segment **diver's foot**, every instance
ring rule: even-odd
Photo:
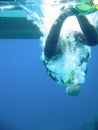
[[[72,6],[68,6],[70,7],[64,7],[60,10],[62,10],[62,14],[64,15],[71,16],[78,15],[79,13],[79,11]]]

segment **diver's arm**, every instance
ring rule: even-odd
[[[82,15],[76,15],[77,18],[82,31],[83,31],[84,34],[87,40],[89,46],[94,46],[98,44],[98,34],[96,28],[92,25],[90,23],[86,17]]]

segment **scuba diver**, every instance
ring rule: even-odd
[[[87,73],[87,68],[88,62],[91,56],[91,52],[90,47],[98,44],[98,34],[96,29],[89,21],[85,15],[91,13],[96,12],[97,10],[97,6],[93,8],[90,5],[77,5],[77,7],[70,6],[69,8],[63,7],[60,14],[53,24],[47,37],[45,42],[43,61],[49,75],[57,82],[66,86],[66,93],[71,96],[75,96],[79,94],[81,87],[81,86],[85,81],[85,77]],[[76,31],[73,30],[74,23],[73,20],[71,20],[72,24],[72,30],[71,30],[65,34],[67,35],[61,35],[61,32],[63,24],[66,22],[66,26],[68,26],[67,19],[68,18],[72,16],[74,16],[78,22],[80,27],[80,30]],[[80,6],[84,6],[88,8],[81,9],[83,8]]]

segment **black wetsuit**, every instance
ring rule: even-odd
[[[56,49],[60,33],[62,26],[64,22],[68,16],[68,14],[66,14],[65,12],[61,14],[56,20],[52,26],[46,40],[44,51],[45,55],[48,59],[50,59],[54,56],[55,56],[57,52],[56,53]],[[98,44],[98,34],[95,27],[89,23],[88,19],[84,16],[82,15],[77,15],[76,13],[76,17],[79,23],[81,29],[86,39],[88,47],[89,46],[94,46]]]

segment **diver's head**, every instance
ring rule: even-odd
[[[66,93],[71,96],[77,96],[80,92],[80,87],[81,89],[80,85],[68,85],[66,88]]]

